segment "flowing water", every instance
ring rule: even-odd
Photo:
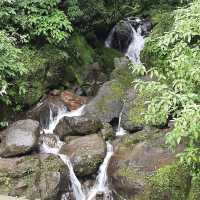
[[[121,122],[122,116],[124,109],[124,103],[123,106],[119,116],[119,120],[117,129],[116,134],[116,136],[122,136],[126,134],[127,134],[126,130],[124,130],[121,126]]]
[[[137,29],[133,27],[129,21],[129,19],[126,21],[125,22],[131,27],[131,31],[130,33],[132,40],[127,48],[125,55],[126,56],[135,64],[141,64],[140,57],[140,53],[144,47],[145,40],[143,35],[142,37],[141,25],[139,25]],[[112,48],[113,37],[116,30],[116,29],[117,24],[111,31],[108,36],[105,42],[105,46],[108,48]],[[138,17],[137,19],[136,17],[135,22],[139,23],[141,21]]]
[[[71,185],[72,183],[73,194],[76,200],[84,200],[86,199],[85,195],[82,190],[81,185],[81,184],[75,174],[73,168],[72,164],[70,160],[66,155],[60,154],[59,153],[60,150],[64,142],[60,141],[59,137],[56,137],[57,141],[54,146],[53,148],[48,145],[44,137],[43,143],[41,146],[41,152],[53,154],[58,155],[67,166],[68,166],[70,175]],[[84,107],[86,106],[83,106],[78,109],[74,111],[68,112],[66,108],[64,107],[58,107],[57,110],[57,115],[55,116],[53,116],[53,112],[50,108],[49,124],[48,129],[45,129],[43,130],[45,134],[53,134],[53,132],[55,128],[61,119],[66,116],[69,117],[81,116],[84,112]]]
[[[112,145],[108,142],[107,143],[107,153],[105,158],[101,166],[100,167],[99,172],[97,176],[95,186],[91,189],[92,190],[87,192],[83,192],[82,187],[80,182],[76,176],[74,170],[73,171],[73,166],[70,160],[67,156],[63,154],[59,154],[59,152],[64,142],[60,141],[59,137],[55,135],[51,135],[55,137],[53,137],[53,146],[55,147],[52,147],[48,144],[50,139],[48,139],[49,134],[53,134],[53,132],[55,128],[61,119],[66,116],[68,117],[72,117],[79,116],[83,115],[85,106],[83,106],[78,109],[74,111],[68,112],[66,108],[64,107],[59,107],[57,108],[57,112],[55,116],[53,116],[53,112],[50,108],[49,124],[47,129],[42,129],[45,134],[43,138],[43,142],[39,150],[43,153],[48,153],[58,155],[68,167],[69,169],[70,176],[70,180],[72,185],[73,194],[76,200],[94,200],[98,192],[99,193],[100,192],[105,194],[109,194],[110,192],[108,187],[108,183],[107,170],[110,159],[112,157],[113,153],[113,149]],[[112,200],[112,196],[110,196],[109,199]],[[64,194],[63,199],[66,199]]]
[[[107,153],[105,158],[101,166],[100,167],[98,175],[96,179],[96,183],[95,185],[89,193],[87,200],[93,200],[96,196],[98,193],[102,193],[110,197],[106,197],[109,198],[111,200],[112,200],[112,196],[110,195],[111,193],[108,186],[108,181],[107,170],[109,163],[110,160],[114,152],[113,151],[113,147],[108,141],[107,143]]]
[[[141,64],[140,57],[140,53],[144,47],[145,40],[144,39],[144,38],[141,33],[141,29],[140,26],[139,26],[136,31],[135,29],[131,24],[132,35],[133,33],[133,38],[129,46],[125,55],[134,63],[137,64]]]
[[[60,120],[65,116],[70,117],[80,116],[83,115],[85,106],[83,106],[78,109],[74,111],[68,112],[66,107],[56,107],[57,112],[55,115],[50,107],[49,123],[47,127],[43,129],[43,133],[46,135],[46,140],[44,136],[43,142],[41,146],[41,152],[53,154],[58,155],[69,168],[70,179],[74,196],[76,200],[95,200],[98,194],[103,195],[103,199],[113,200],[111,193],[109,189],[108,180],[107,169],[111,158],[113,154],[113,146],[107,141],[107,153],[102,164],[101,165],[98,174],[96,178],[96,182],[94,186],[91,190],[87,190],[83,191],[82,187],[80,182],[74,173],[73,166],[69,158],[65,155],[59,153],[60,150],[64,142],[60,141],[59,137],[53,134],[53,132]],[[127,22],[131,27],[132,40],[127,49],[125,54],[133,63],[137,64],[141,64],[140,57],[140,53],[144,46],[144,38],[141,33],[140,25],[137,30],[130,24],[132,23]],[[116,132],[116,136],[121,136],[127,133],[121,126],[121,120],[123,112],[124,106],[119,116],[119,120],[118,127]],[[116,29],[115,26],[110,33],[105,43],[105,47],[112,47],[112,41],[114,33]],[[48,144],[48,140],[47,137],[50,133],[54,138],[54,145],[53,147]]]

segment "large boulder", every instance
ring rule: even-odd
[[[165,144],[165,139],[164,139],[166,131],[164,130],[158,130],[148,130],[142,131],[132,135],[125,135],[120,144],[116,147],[116,151],[110,162],[109,168],[108,170],[112,185],[117,194],[122,196],[127,199],[157,199],[155,196],[158,193],[161,198],[157,198],[161,200],[165,199],[166,193],[169,198],[166,199],[175,199],[175,195],[179,194],[180,199],[184,199],[185,193],[190,176],[186,169],[183,169],[178,166],[174,165],[171,166],[176,160],[176,153],[171,153],[168,148]],[[149,183],[147,180],[155,174],[156,175],[162,167],[164,170],[162,171],[164,180],[164,173],[165,175],[165,183],[162,183],[162,176],[160,180],[155,178]],[[181,145],[176,151],[179,152],[185,148]],[[172,190],[176,191],[173,194]],[[170,165],[170,168],[166,166]],[[163,184],[162,187],[159,186]],[[149,195],[148,197],[144,195]]]
[[[102,163],[105,156],[106,147],[104,142],[102,138],[98,135],[96,134],[92,134],[94,135],[90,135],[81,137],[74,139],[67,144],[63,145],[60,151],[61,154],[63,154],[67,155],[70,159],[73,165],[75,173],[79,176],[81,176],[81,177],[93,174],[98,170],[100,164]]]
[[[24,156],[19,158],[5,159],[0,159],[0,194],[4,195],[13,196],[24,197],[24,196],[28,199],[36,199],[55,200],[60,199],[62,193],[67,192],[68,184],[68,169],[66,165],[57,157],[52,155],[42,154],[44,155],[38,155]]]
[[[59,122],[54,131],[54,133],[60,136],[60,138],[64,138],[66,136],[81,136],[95,133],[99,131],[101,129],[102,125],[101,121],[90,116],[88,116],[82,115],[84,116],[74,117],[63,117]]]
[[[117,80],[113,80],[108,82],[107,82],[104,84],[103,85],[98,92],[97,96],[90,101],[86,106],[85,111],[96,118],[100,119],[103,122],[109,122],[113,120],[114,118],[118,118],[120,113],[122,109],[122,97],[124,92],[124,88],[121,87]]]
[[[112,36],[112,38],[110,46],[116,49],[117,49],[123,53],[126,53],[127,49],[133,38],[132,29],[132,28],[129,22],[128,24],[127,21],[120,21],[113,29],[111,33],[110,32],[110,36]]]
[[[39,135],[39,122],[28,119],[29,120],[21,120],[14,123],[11,126],[1,133],[0,138],[1,136],[0,149],[0,156],[3,157],[8,157],[20,155],[28,153],[36,147]]]

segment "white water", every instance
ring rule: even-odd
[[[84,114],[84,111],[85,105],[82,106],[76,110],[69,112],[67,111],[66,107],[58,107],[58,112],[56,116],[54,117],[53,118],[53,113],[51,109],[50,110],[50,118],[49,127],[47,129],[43,129],[43,131],[47,134],[53,134],[53,132],[60,120],[64,117],[75,117],[80,116]]]
[[[105,158],[101,166],[100,167],[98,175],[96,179],[96,183],[94,187],[90,192],[88,197],[87,200],[93,200],[96,196],[96,194],[100,192],[100,193],[109,194],[108,179],[107,173],[107,169],[109,164],[109,162],[114,152],[113,151],[113,147],[108,141],[107,144],[107,153]]]
[[[107,170],[110,159],[112,157],[113,153],[113,147],[108,141],[107,144],[107,153],[105,158],[99,170],[98,177],[97,175],[95,186],[90,190],[92,191],[83,192],[81,184],[75,174],[72,164],[70,160],[67,156],[63,154],[59,154],[59,152],[64,142],[60,141],[58,137],[56,137],[57,141],[54,148],[51,147],[43,141],[43,143],[40,148],[41,152],[46,153],[54,154],[59,156],[66,165],[68,166],[70,175],[70,179],[72,186],[73,194],[76,200],[94,200],[96,196],[97,193],[100,192],[107,194],[110,192],[108,187],[108,183]],[[48,129],[44,129],[43,132],[46,134],[53,134],[53,132],[55,128],[61,119],[66,116],[69,117],[79,116],[83,115],[85,106],[83,106],[78,109],[74,111],[68,112],[66,108],[60,108],[56,109],[58,110],[57,114],[54,118],[52,110],[50,110],[50,117]],[[112,197],[109,198],[112,199]]]
[[[128,47],[126,52],[125,55],[126,56],[135,64],[141,64],[140,57],[140,53],[144,47],[145,40],[141,33],[141,30],[140,25],[136,31],[129,21],[125,22],[130,25],[131,29],[132,38],[133,38],[131,42]],[[106,40],[105,41],[105,45],[107,48],[111,48],[114,33],[116,29],[116,26],[114,26],[114,27],[109,34]],[[142,19],[136,18],[136,22],[140,22],[141,20]]]
[[[124,109],[124,103],[123,106],[119,116],[119,120],[117,129],[116,134],[116,136],[122,136],[126,134],[127,134],[126,130],[124,130],[121,126],[121,122],[122,116]]]
[[[62,142],[58,139],[56,144],[55,146],[57,147],[53,148],[49,147],[48,144],[45,143],[45,140],[41,146],[41,152],[43,152],[58,155],[67,166],[68,166],[70,175],[70,179],[72,186],[74,196],[76,200],[85,200],[85,195],[82,190],[81,185],[74,172],[72,164],[70,160],[66,155],[60,154],[59,153],[60,150],[64,142]],[[53,113],[51,109],[50,110],[50,116],[49,125],[48,129],[45,129],[43,130],[45,134],[53,134],[53,132],[55,128],[61,119],[66,116],[69,117],[81,116],[84,112],[84,107],[86,106],[83,106],[78,109],[74,111],[68,112],[66,108],[65,107],[61,108],[58,108],[57,116],[53,117]]]
[[[140,53],[144,47],[144,45],[145,41],[143,36],[141,34],[141,29],[139,26],[137,30],[135,30],[133,26],[130,24],[132,31],[133,37],[132,41],[129,46],[125,55],[135,64],[141,64],[140,57]]]

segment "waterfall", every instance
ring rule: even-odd
[[[53,134],[53,132],[55,128],[61,119],[66,116],[67,117],[73,117],[80,116],[82,115],[84,111],[85,105],[82,106],[76,110],[74,110],[70,112],[68,112],[66,107],[64,107],[64,106],[60,108],[61,107],[57,107],[57,114],[54,118],[53,113],[51,107],[50,109],[49,124],[47,129],[43,129],[43,130],[46,134],[48,133]]]
[[[108,181],[107,170],[109,163],[110,160],[113,154],[113,147],[108,141],[107,144],[107,153],[101,166],[100,167],[98,175],[96,179],[96,183],[94,187],[89,194],[87,200],[92,200],[96,197],[97,193],[102,193],[110,195],[109,194]],[[112,196],[110,196],[110,200],[112,199]]]
[[[133,37],[131,38],[133,38],[129,46],[125,55],[135,64],[141,64],[140,57],[140,53],[144,47],[145,40],[144,39],[144,38],[141,33],[141,27],[139,26],[136,31],[135,28],[130,24],[132,31]]]
[[[66,155],[60,154],[59,153],[60,149],[64,143],[63,141],[62,143],[58,137],[56,137],[57,141],[55,145],[55,147],[51,148],[46,142],[45,144],[45,140],[43,140],[43,144],[41,146],[41,152],[53,154],[58,155],[67,166],[68,166],[70,175],[70,179],[72,186],[74,196],[76,200],[85,200],[85,195],[82,190],[81,185],[81,184],[75,174],[73,168],[72,164],[70,160]],[[43,130],[45,134],[53,134],[53,132],[56,126],[62,118],[66,116],[69,117],[80,116],[83,114],[84,110],[84,106],[83,106],[78,109],[74,111],[68,112],[67,113],[67,109],[64,107],[56,109],[58,110],[56,117],[53,117],[53,113],[51,109],[50,110],[50,114],[49,119],[50,117],[48,129],[45,129]]]
[[[140,53],[144,47],[145,40],[143,35],[142,34],[142,20],[138,18],[132,20],[128,18],[124,21],[123,22],[129,27],[130,27],[129,33],[126,33],[130,35],[128,36],[127,34],[127,38],[132,38],[125,50],[125,56],[126,56],[130,59],[132,63],[137,64],[141,64],[140,57]],[[105,41],[105,46],[109,48],[115,47],[115,43],[114,45],[113,42],[118,43],[118,38],[113,38],[115,37],[115,33],[117,30],[117,28],[118,24],[114,26],[114,27],[109,34],[106,40]],[[119,49],[117,50],[121,50],[121,51],[123,50]],[[133,24],[135,25],[132,25]]]
[[[63,154],[59,154],[59,152],[61,148],[65,143],[61,141],[60,140],[58,136],[54,135],[54,139],[56,140],[56,142],[54,141],[54,147],[50,147],[47,140],[43,139],[43,142],[39,150],[43,153],[48,153],[56,155],[58,155],[64,163],[68,166],[70,177],[70,181],[72,185],[73,194],[76,200],[94,200],[96,196],[99,192],[107,194],[111,193],[110,192],[108,186],[107,167],[108,169],[109,161],[113,154],[113,147],[109,142],[105,143],[107,144],[107,153],[101,166],[100,167],[96,180],[95,186],[88,192],[83,193],[82,187],[80,182],[76,176],[74,170],[73,171],[73,166],[70,160],[67,156]],[[74,111],[68,112],[66,108],[64,107],[58,107],[57,110],[56,116],[53,116],[53,112],[50,107],[50,109],[49,124],[47,129],[43,129],[43,131],[46,135],[49,134],[53,134],[53,132],[55,128],[61,119],[66,116],[68,117],[81,116],[84,112],[84,107],[86,106],[83,106],[78,109]],[[112,196],[109,196],[110,200],[112,200]],[[65,200],[65,195],[63,197]]]
[[[58,154],[59,156],[68,167],[69,169],[71,182],[72,184],[73,193],[76,199],[77,200],[84,200],[86,199],[85,195],[82,190],[81,184],[75,174],[73,168],[72,164],[70,160],[67,156],[62,154]]]
[[[124,103],[123,106],[119,116],[119,120],[117,129],[116,134],[116,136],[122,136],[128,133],[121,127],[121,122],[122,116],[124,109]]]

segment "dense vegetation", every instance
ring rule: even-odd
[[[144,73],[152,77],[154,81],[148,82],[136,81],[141,90],[145,90],[151,93],[156,91],[157,95],[149,103],[148,110],[145,114],[146,124],[156,124],[157,121],[175,120],[174,129],[167,135],[167,142],[173,150],[179,143],[185,143],[187,147],[181,155],[181,161],[189,166],[193,173],[199,173],[200,165],[200,153],[199,140],[200,136],[199,127],[199,115],[200,111],[199,98],[200,61],[200,52],[199,48],[200,40],[200,12],[200,0],[196,0],[171,12],[166,13],[160,23],[155,28],[147,42],[143,55],[146,63],[145,66],[139,66],[133,70],[136,72]],[[169,21],[164,21],[167,16]]]
[[[51,0],[2,0],[0,3],[0,104],[8,106],[16,111],[24,108],[28,104],[29,106],[37,102],[45,90],[41,89],[41,93],[38,98],[29,104],[23,99],[27,96],[30,87],[33,87],[33,83],[30,83],[31,76],[39,70],[42,72],[40,64],[49,62],[47,58],[52,54],[42,55],[43,49],[47,45],[52,49],[56,49],[56,54],[62,56],[58,59],[61,63],[63,59],[69,59],[69,68],[74,72],[77,82],[81,83],[81,78],[78,72],[83,70],[77,68],[86,64],[90,64],[97,60],[101,62],[103,60],[100,56],[106,56],[102,52],[98,55],[96,48],[102,48],[97,39],[101,40],[104,39],[109,30],[116,22],[124,17],[149,13],[154,21],[155,25],[154,29],[147,40],[146,46],[142,54],[144,65],[140,66],[133,66],[133,73],[139,73],[151,76],[153,81],[143,82],[140,80],[133,80],[141,91],[145,91],[152,94],[159,93],[148,103],[148,112],[144,113],[147,125],[155,125],[157,121],[175,120],[174,129],[167,135],[167,142],[172,149],[182,142],[186,143],[186,149],[181,155],[181,161],[188,165],[194,175],[199,174],[200,164],[200,82],[200,0],[186,1],[160,0],[159,2],[154,0],[110,0],[71,0],[67,1]],[[83,48],[88,45],[86,39],[95,41],[95,48],[87,47],[87,51]],[[5,121],[2,119],[1,126],[5,126]],[[45,78],[44,83],[49,82]],[[37,89],[40,87],[34,85]]]

